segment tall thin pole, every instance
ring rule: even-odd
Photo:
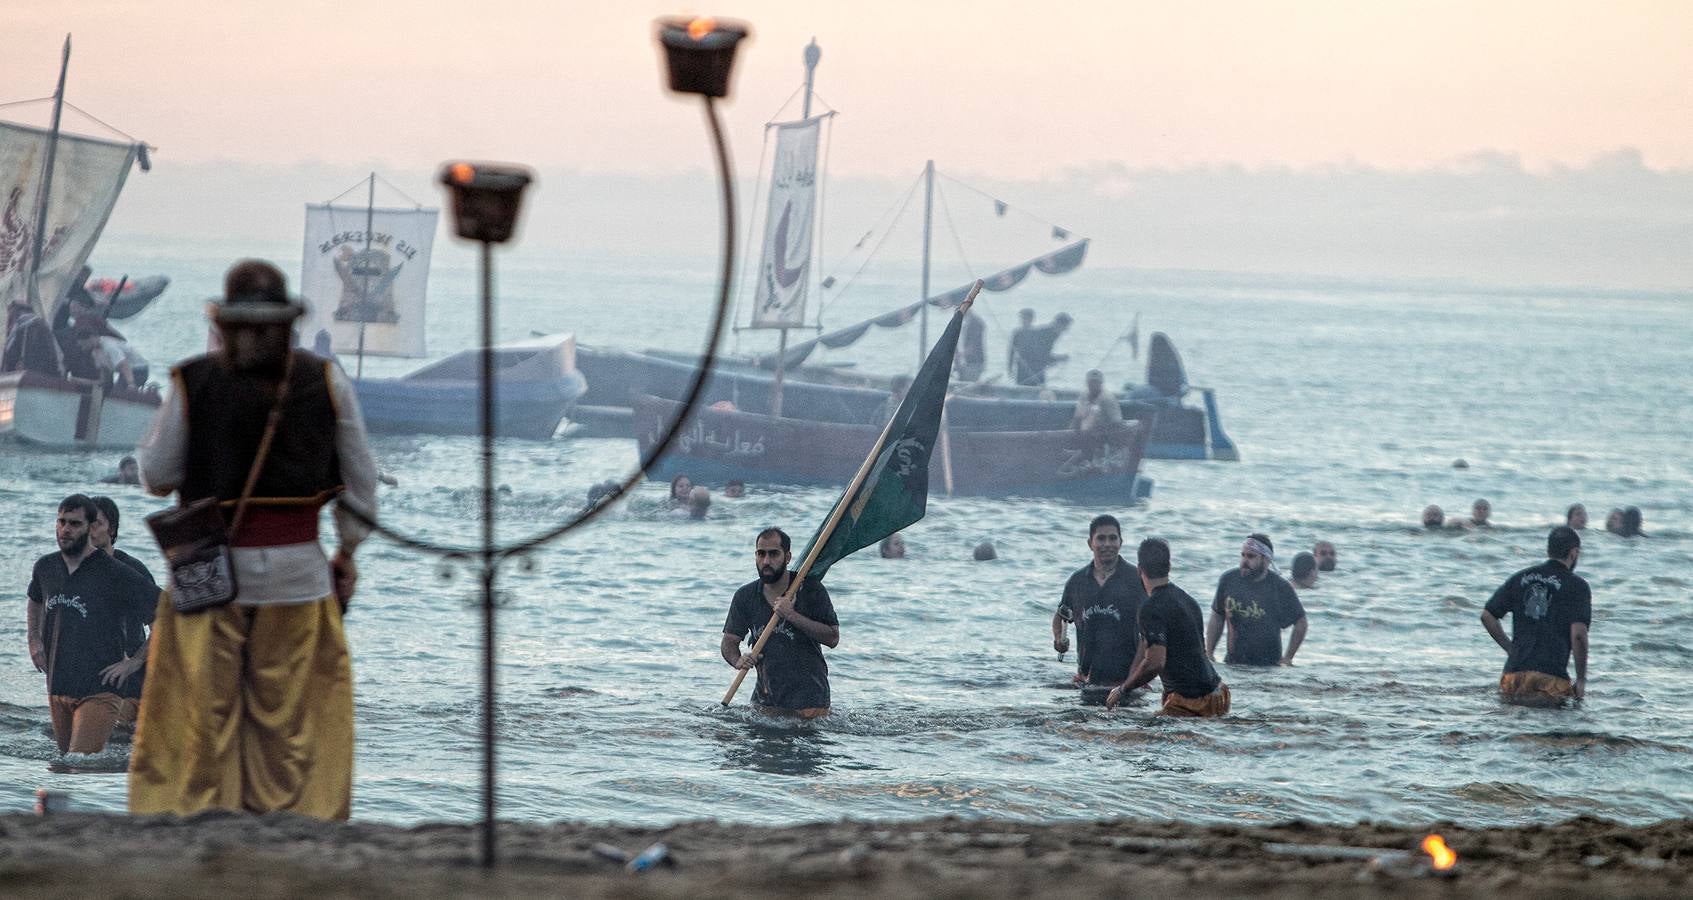
[[[783,324],[780,328],[775,372],[773,382],[770,412],[771,418],[780,417],[782,409],[785,374],[785,360],[789,326]],[[813,95],[814,74],[821,55],[820,49],[814,37],[804,50],[803,59],[806,70],[804,92],[802,104],[802,120],[809,119]]]
[[[28,296],[33,306],[50,321],[53,310],[44,309],[40,298],[39,282],[50,201],[50,195],[60,128],[69,57],[71,53],[71,35],[67,34],[63,48],[61,69],[55,92],[49,137],[44,163],[40,192],[37,199],[36,225],[33,242],[31,275],[28,284]]]
[[[925,198],[921,278],[921,297],[922,303],[920,317],[919,369],[927,353],[928,343],[928,300],[930,292],[930,272],[933,198],[934,184],[934,163],[930,159],[925,166]]]
[[[495,498],[494,473],[495,404],[496,400],[493,340],[492,267],[492,242],[482,243],[481,276],[481,368],[480,401],[482,498],[482,542],[481,577],[483,617],[483,805],[482,866],[491,868],[496,862],[496,828],[495,765],[496,729],[495,710],[496,675],[495,656]]]
[[[358,335],[356,379],[362,379],[362,369],[365,344],[366,329],[370,298],[369,293],[369,280],[367,276],[361,283],[361,310]],[[367,218],[365,232],[365,250],[370,251],[373,234],[375,173],[371,172],[369,177],[367,199]]]

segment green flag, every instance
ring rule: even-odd
[[[968,300],[958,308],[936,345],[932,348],[883,435],[871,467],[862,481],[841,496],[799,558],[806,559],[814,546],[820,548],[806,575],[821,579],[833,563],[920,520],[925,515],[928,492],[930,457],[935,446],[963,315],[970,305]],[[844,510],[832,530],[836,510]]]

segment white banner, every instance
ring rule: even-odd
[[[816,118],[778,125],[778,129],[752,323],[753,328],[797,327],[803,324],[810,271],[816,203],[816,178],[820,119]]]
[[[119,196],[135,156],[135,146],[61,133],[57,143],[35,312],[48,322],[89,256]],[[28,296],[41,184],[50,135],[49,131],[0,121],[0,300],[7,302]]]
[[[299,291],[310,309],[299,331],[299,343],[307,349],[330,350],[337,354],[353,354],[359,350],[361,325],[364,330],[363,352],[368,355],[419,357],[426,355],[424,315],[432,245],[438,218],[437,209],[394,209],[308,204],[306,210],[303,260]],[[370,219],[370,234],[366,234],[367,214]]]

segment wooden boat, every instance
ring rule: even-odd
[[[374,433],[468,435],[481,434],[479,417],[481,349],[469,349],[453,355],[400,378],[362,378],[354,381],[368,429]],[[495,347],[496,385],[496,435],[542,441],[551,438],[588,385],[576,368],[574,337],[554,335]]]
[[[161,402],[157,393],[121,388],[97,393],[94,383],[80,379],[64,378],[28,371],[0,374],[0,435],[38,446],[59,449],[133,449],[143,436]]]
[[[1102,507],[1130,504],[1139,496],[1138,473],[1150,429],[1147,422],[1133,421],[1108,436],[1071,430],[1003,431],[948,429],[941,447],[931,459],[931,492],[984,497],[1048,497]],[[847,483],[879,436],[881,425],[830,423],[715,408],[700,408],[648,476],[664,480],[683,472],[698,482],[722,483],[734,478],[751,483],[835,486]],[[634,401],[632,424],[641,453],[645,454],[682,410],[679,402],[643,395]]]

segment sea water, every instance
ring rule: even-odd
[[[807,724],[768,721],[748,711],[748,686],[728,709],[718,702],[733,673],[717,655],[721,627],[733,589],[753,578],[752,535],[775,523],[802,545],[835,498],[831,491],[752,485],[744,500],[719,499],[706,522],[674,519],[660,508],[664,486],[650,483],[601,522],[506,565],[499,576],[499,804],[503,817],[656,824],[704,817],[759,823],[961,815],[1034,820],[1120,816],[1226,821],[1382,819],[1507,825],[1590,814],[1637,822],[1693,815],[1693,420],[1687,349],[1693,345],[1693,299],[1670,294],[1333,281],[1087,268],[982,299],[994,372],[1019,306],[1076,317],[1055,382],[1074,386],[1099,363],[1113,385],[1140,376],[1123,334],[1138,311],[1141,331],[1171,334],[1195,384],[1215,388],[1240,463],[1148,462],[1156,492],[1141,506],[934,497],[898,562],[866,551],[834,567],[827,580],[841,623],[841,646],[829,652],[834,715]],[[1340,568],[1303,593],[1310,633],[1291,669],[1218,668],[1233,690],[1233,713],[1215,722],[1154,718],[1147,703],[1107,713],[1065,686],[1076,664],[1052,652],[1049,622],[1066,575],[1088,561],[1087,520],[1101,511],[1122,519],[1127,553],[1147,534],[1172,542],[1176,582],[1206,605],[1247,531],[1269,532],[1282,564],[1320,539],[1337,544]],[[376,536],[360,551],[361,589],[347,621],[356,677],[356,818],[402,823],[477,816],[480,780],[479,617],[475,574]],[[42,685],[25,652],[23,595],[33,559],[52,550],[55,503],[113,469],[121,453],[64,453],[0,445],[0,580],[16,600],[0,634],[0,810],[26,810],[38,787],[69,793],[80,808],[123,809],[122,743],[81,767],[55,760]],[[712,298],[712,266],[551,259],[517,252],[500,256],[499,336],[572,330],[586,344],[683,350],[700,346]],[[1504,656],[1477,622],[1488,595],[1509,573],[1543,559],[1546,532],[1577,501],[1593,515],[1579,568],[1594,590],[1589,699],[1560,712],[1504,707],[1494,694]],[[633,441],[565,438],[500,444],[500,533],[513,540],[546,529],[577,511],[589,486],[634,465]],[[437,542],[470,541],[478,515],[474,438],[377,437],[375,452],[400,485],[380,491],[384,521]],[[93,260],[101,274],[171,274],[171,291],[122,329],[160,366],[204,347],[203,303],[241,248],[172,249],[110,241]],[[449,248],[438,256],[428,317],[432,354],[448,354],[475,341],[474,269],[468,252]],[[916,323],[823,358],[885,375],[916,369]],[[912,299],[910,277],[864,282],[826,313],[836,328]],[[124,514],[119,544],[163,571],[141,519],[165,501],[109,486]],[[1417,514],[1429,502],[1461,515],[1478,496],[1491,500],[1497,527],[1478,532],[1423,532]],[[1607,509],[1639,505],[1649,537],[1624,540],[1600,530]],[[396,374],[416,363],[372,359],[366,374]],[[974,563],[971,547],[991,539],[1000,558]],[[297,250],[259,247],[293,270]]]

